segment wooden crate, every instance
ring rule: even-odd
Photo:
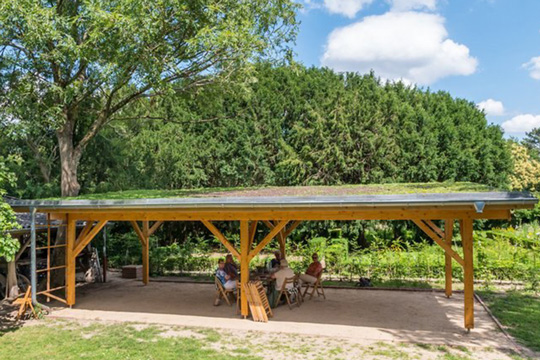
[[[122,267],[122,278],[137,279],[141,279],[142,277],[142,271],[143,273],[142,265],[128,265]]]

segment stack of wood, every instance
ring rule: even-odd
[[[254,321],[259,322],[268,322],[268,317],[274,317],[268,301],[265,290],[260,281],[251,281],[244,285],[244,293],[248,302],[251,314]]]
[[[142,265],[128,265],[122,267],[122,278],[138,279],[142,278]]]

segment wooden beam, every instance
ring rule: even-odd
[[[74,250],[74,255],[77,256],[82,250],[86,246],[90,243],[90,242],[99,232],[106,224],[108,220],[101,220],[95,225],[93,227],[85,237],[78,242],[77,242],[76,246]]]
[[[145,209],[124,211],[104,209],[95,209],[91,211],[81,210],[72,212],[77,219],[98,221],[100,220],[121,221],[153,220],[160,221],[235,221],[244,220],[253,221],[257,220],[262,221],[269,219],[282,220],[310,220],[314,221],[323,220],[391,220],[432,219],[441,220],[449,218],[460,219],[508,219],[511,212],[507,209],[490,210],[486,208],[483,213],[477,213],[473,210],[446,210],[438,208],[419,210],[404,209],[370,210],[321,208],[299,209],[250,209],[213,210],[195,209],[185,210]]]
[[[240,254],[218,229],[209,221],[205,220],[200,221],[205,225],[220,242],[239,260],[240,260]]]
[[[262,241],[249,253],[249,260],[250,260],[260,252],[288,223],[288,220],[282,220],[284,221],[279,222]]]
[[[244,220],[240,222],[240,246],[241,250],[240,259],[240,289],[237,289],[237,291],[243,291],[246,287],[249,280],[249,265],[250,261],[248,244],[249,246],[249,227],[248,222]],[[248,305],[247,301],[247,297],[244,292],[241,296],[241,314],[245,319],[249,314]]]
[[[147,285],[149,282],[149,238],[150,236],[149,221],[143,221],[143,226],[142,233],[145,239],[144,243],[142,247],[142,263],[143,267],[142,280],[144,285]]]
[[[251,249],[253,244],[256,233],[256,232],[258,221],[253,221],[250,223],[249,234],[249,249]]]
[[[440,238],[444,238],[445,236],[444,232],[431,220],[424,220],[424,221],[434,232],[438,234]]]
[[[461,266],[464,266],[464,260],[442,239],[436,233],[421,220],[413,220],[414,223],[422,230],[434,241],[440,246],[449,254],[451,255],[453,259],[457,261]]]
[[[87,221],[85,226],[77,238],[76,242],[79,243],[88,233],[94,224],[94,222],[92,221]]]
[[[137,222],[138,221],[130,221],[131,224],[139,238],[140,242],[141,242],[142,246],[144,246],[146,242],[146,239],[144,235]]]
[[[473,221],[469,219],[464,219],[462,228],[461,229],[461,233],[464,255],[465,264],[464,265],[464,325],[467,330],[474,328],[474,276],[473,253]]]
[[[151,227],[149,230],[149,236],[152,236],[158,229],[163,223],[165,221],[156,221]]]
[[[286,239],[290,234],[294,230],[295,230],[302,221],[300,220],[296,220],[283,232],[283,237]]]
[[[66,297],[66,302],[71,308],[75,303],[76,271],[76,263],[75,265],[76,254],[74,254],[76,231],[76,218],[68,214],[67,218],[66,241],[66,267],[65,271]]]
[[[445,251],[445,294],[448,298],[452,296],[452,256]],[[444,234],[445,243],[451,247],[452,245],[453,233],[453,229],[454,219],[445,219]]]

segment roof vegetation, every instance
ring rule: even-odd
[[[164,198],[212,197],[236,197],[291,196],[311,196],[326,195],[330,196],[357,195],[370,195],[428,193],[453,193],[476,192],[484,192],[498,190],[485,185],[468,182],[432,182],[428,183],[400,183],[357,185],[319,186],[265,187],[230,188],[208,188],[164,190],[131,190],[112,192],[86,194],[66,199],[109,200],[149,199]]]

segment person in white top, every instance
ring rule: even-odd
[[[288,267],[288,263],[286,259],[282,259],[280,262],[280,269],[276,272],[271,275],[271,278],[275,278],[276,280],[276,285],[275,290],[280,291],[282,287],[285,280],[285,279],[289,278],[293,278],[295,275],[294,271]],[[286,285],[289,290],[291,288],[295,285],[291,283]]]

